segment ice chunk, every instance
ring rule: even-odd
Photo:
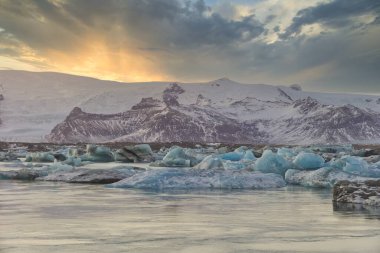
[[[345,166],[343,167],[343,171],[344,171],[351,174],[357,175],[361,175],[363,172],[368,170],[368,163],[364,160],[362,158],[350,156],[346,156],[341,159],[345,162]]]
[[[25,162],[54,162],[55,158],[52,153],[48,152],[38,152],[34,153],[29,153],[26,157]]]
[[[264,173],[274,173],[279,174],[283,176],[288,169],[292,168],[292,164],[284,158],[274,153],[270,150],[265,150],[263,154],[260,158],[256,160],[255,166],[255,170],[260,171]]]
[[[47,170],[48,170],[50,174],[50,172],[63,171],[69,171],[73,169],[73,167],[72,166],[67,164],[63,164],[59,162],[54,162],[54,163],[47,166]]]
[[[334,158],[327,163],[326,164],[327,167],[330,167],[338,169],[343,170],[343,168],[346,164],[346,163],[343,159],[339,158]]]
[[[380,177],[380,163],[375,163],[371,165],[370,165],[361,157],[348,156],[344,156],[343,158],[342,156],[342,160],[345,161],[345,166],[343,167],[343,171],[344,171],[351,174],[366,177]]]
[[[218,157],[210,155],[205,158],[197,165],[193,168],[200,169],[213,169],[217,168],[224,169],[224,166],[222,160]]]
[[[328,188],[333,186],[336,182],[341,180],[358,181],[368,180],[370,178],[355,175],[347,173],[335,168],[328,167],[324,167],[319,169],[310,171],[306,170],[301,170],[291,169],[287,171],[285,175],[285,179],[288,184],[300,185],[310,187],[317,187]]]
[[[154,161],[153,152],[149,144],[139,144],[137,145],[131,146],[127,146],[117,151],[115,160],[117,161],[132,162],[150,162]]]
[[[252,161],[247,160],[235,161],[229,161],[227,160],[223,162],[225,170],[226,169],[233,170],[237,170],[248,169],[253,170],[253,166],[254,162]]]
[[[18,157],[18,155],[14,153],[10,152],[0,152],[0,160],[1,162],[8,161],[15,161],[19,160]]]
[[[245,153],[242,159],[243,160],[249,160],[253,161],[257,159],[256,158],[252,151],[251,150],[247,150],[246,152],[245,150]]]
[[[109,169],[84,169],[86,168],[75,169],[68,171],[61,171],[54,173],[48,175],[44,177],[37,178],[37,180],[46,181],[59,181],[71,183],[81,183],[102,184],[106,184],[113,183],[134,175],[141,172],[146,170],[139,168],[135,168],[128,166],[122,166]]]
[[[291,159],[297,155],[297,151],[295,149],[283,147],[277,150],[277,154],[287,159]]]
[[[209,169],[202,170],[193,168],[167,168],[161,169],[149,170],[145,172],[137,174],[133,176],[112,184],[108,185],[108,187],[124,188],[134,188],[160,190],[171,189],[204,189],[208,188],[215,189],[253,189],[274,188],[286,186],[282,177],[276,174],[265,174],[258,172],[253,172],[245,170],[231,170]]]
[[[86,150],[86,154],[85,154],[81,156],[80,157],[82,161],[99,162],[110,162],[114,161],[114,156],[110,149],[110,148],[102,146],[88,145],[87,144]]]
[[[375,206],[380,206],[380,180],[374,181],[376,180],[369,180],[361,182],[340,181],[335,184],[333,190],[333,200],[336,202],[348,203],[368,205]]]
[[[310,148],[313,152],[330,153],[349,153],[353,152],[353,147],[350,143],[349,145],[314,145]]]
[[[194,166],[199,163],[198,159],[185,153],[184,149],[179,147],[174,147],[165,155],[162,161],[154,162],[156,163],[151,163],[151,166],[164,167],[190,167]]]
[[[0,180],[33,180],[39,177],[47,175],[47,174],[46,170],[38,170],[26,168],[23,168],[19,170],[5,171],[0,171]]]
[[[248,147],[244,146],[240,146],[240,147],[235,149],[234,152],[241,153],[243,153],[248,150]]]
[[[233,151],[235,152],[230,152],[220,155],[221,158],[225,160],[234,161],[239,161],[243,158],[244,154],[244,152],[237,152]]]
[[[325,163],[325,161],[322,157],[318,155],[313,153],[309,153],[301,152],[295,158],[293,162],[295,165],[302,169],[309,170],[317,169],[323,167]]]
[[[81,158],[77,157],[69,156],[66,160],[61,163],[69,165],[76,167],[81,166],[82,164]]]

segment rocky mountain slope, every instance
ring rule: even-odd
[[[0,114],[3,123],[0,127],[0,139],[5,140],[70,142],[99,142],[103,141],[168,142],[175,141],[198,142],[280,143],[299,144],[320,143],[324,142],[333,143],[380,143],[380,97],[367,95],[306,92],[296,86],[290,87],[259,84],[240,84],[225,78],[205,83],[136,83],[132,84],[113,82],[55,73],[38,73],[18,71],[0,71],[0,82],[4,88],[4,101],[1,101]]]

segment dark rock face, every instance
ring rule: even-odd
[[[293,144],[328,143],[342,143],[365,142],[375,139],[380,139],[380,114],[370,110],[366,110],[350,105],[339,106],[325,105],[310,97],[304,99],[294,100],[282,90],[278,89],[281,100],[275,101],[266,101],[251,97],[237,101],[233,101],[226,107],[234,113],[226,113],[224,108],[214,106],[212,101],[201,94],[196,98],[193,104],[185,105],[180,103],[178,99],[180,95],[186,92],[178,83],[173,83],[163,91],[161,99],[149,97],[143,99],[126,112],[113,114],[102,114],[86,113],[76,106],[63,122],[57,125],[47,137],[50,142],[90,142],[113,141],[140,142],[195,142],[252,143],[256,144],[265,143],[286,143]],[[267,108],[283,108],[284,115],[279,115],[273,118],[245,120],[239,119],[239,111],[249,112],[253,114]]]
[[[321,143],[325,142],[330,143],[347,143],[367,141],[380,137],[380,114],[364,110],[351,105],[340,106],[322,105],[318,101],[311,98],[294,101],[293,107],[297,109],[301,116],[296,118],[288,118],[283,121],[284,124],[280,123],[280,127],[285,136],[289,136],[291,140],[301,140],[307,138],[311,140],[317,140]]]
[[[360,204],[376,206],[380,206],[380,180],[368,180],[363,182],[341,181],[337,182],[334,186],[333,191],[333,199],[335,202],[346,203]]]
[[[150,162],[154,161],[153,153],[149,145],[147,144],[138,144],[140,145],[129,146],[123,147],[123,148],[116,151],[117,161],[130,162]]]
[[[237,143],[262,142],[267,135],[263,132],[259,131],[255,123],[242,123],[234,119],[232,119],[210,108],[205,108],[195,104],[191,105],[179,105],[176,95],[184,91],[177,84],[173,84],[169,89],[165,90],[163,97],[164,102],[151,98],[146,98],[126,112],[114,114],[97,114],[85,113],[79,108],[74,108],[65,121],[59,124],[53,129],[48,137],[49,141],[58,142],[91,142],[95,140],[111,140],[116,139],[121,141],[140,142],[216,142]]]

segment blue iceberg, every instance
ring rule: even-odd
[[[263,154],[260,158],[256,160],[255,166],[255,170],[265,173],[275,173],[284,176],[286,171],[291,168],[293,167],[291,163],[281,156],[272,152],[271,150],[265,150]]]
[[[162,167],[190,167],[194,166],[199,163],[198,159],[190,155],[186,154],[185,150],[182,148],[178,147],[174,147],[170,149],[170,150],[164,157],[162,161],[157,161],[153,163],[151,163],[151,166]]]
[[[316,154],[312,153],[311,153],[302,152],[298,154],[293,161],[294,164],[301,169],[310,170],[316,169],[320,168],[324,166],[325,162],[324,158]]]
[[[115,160],[114,157],[113,153],[111,152],[110,148],[102,146],[88,145],[87,144],[86,150],[86,154],[85,154],[81,156],[80,157],[82,161],[97,162],[112,162]]]

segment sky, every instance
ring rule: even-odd
[[[243,83],[299,84],[306,90],[336,92],[380,93],[380,0],[238,0],[234,1],[218,0],[11,0],[0,0],[0,69],[17,69],[35,71],[53,71],[88,76],[102,79],[132,82],[139,81],[173,81],[190,82],[209,81],[224,77]]]

